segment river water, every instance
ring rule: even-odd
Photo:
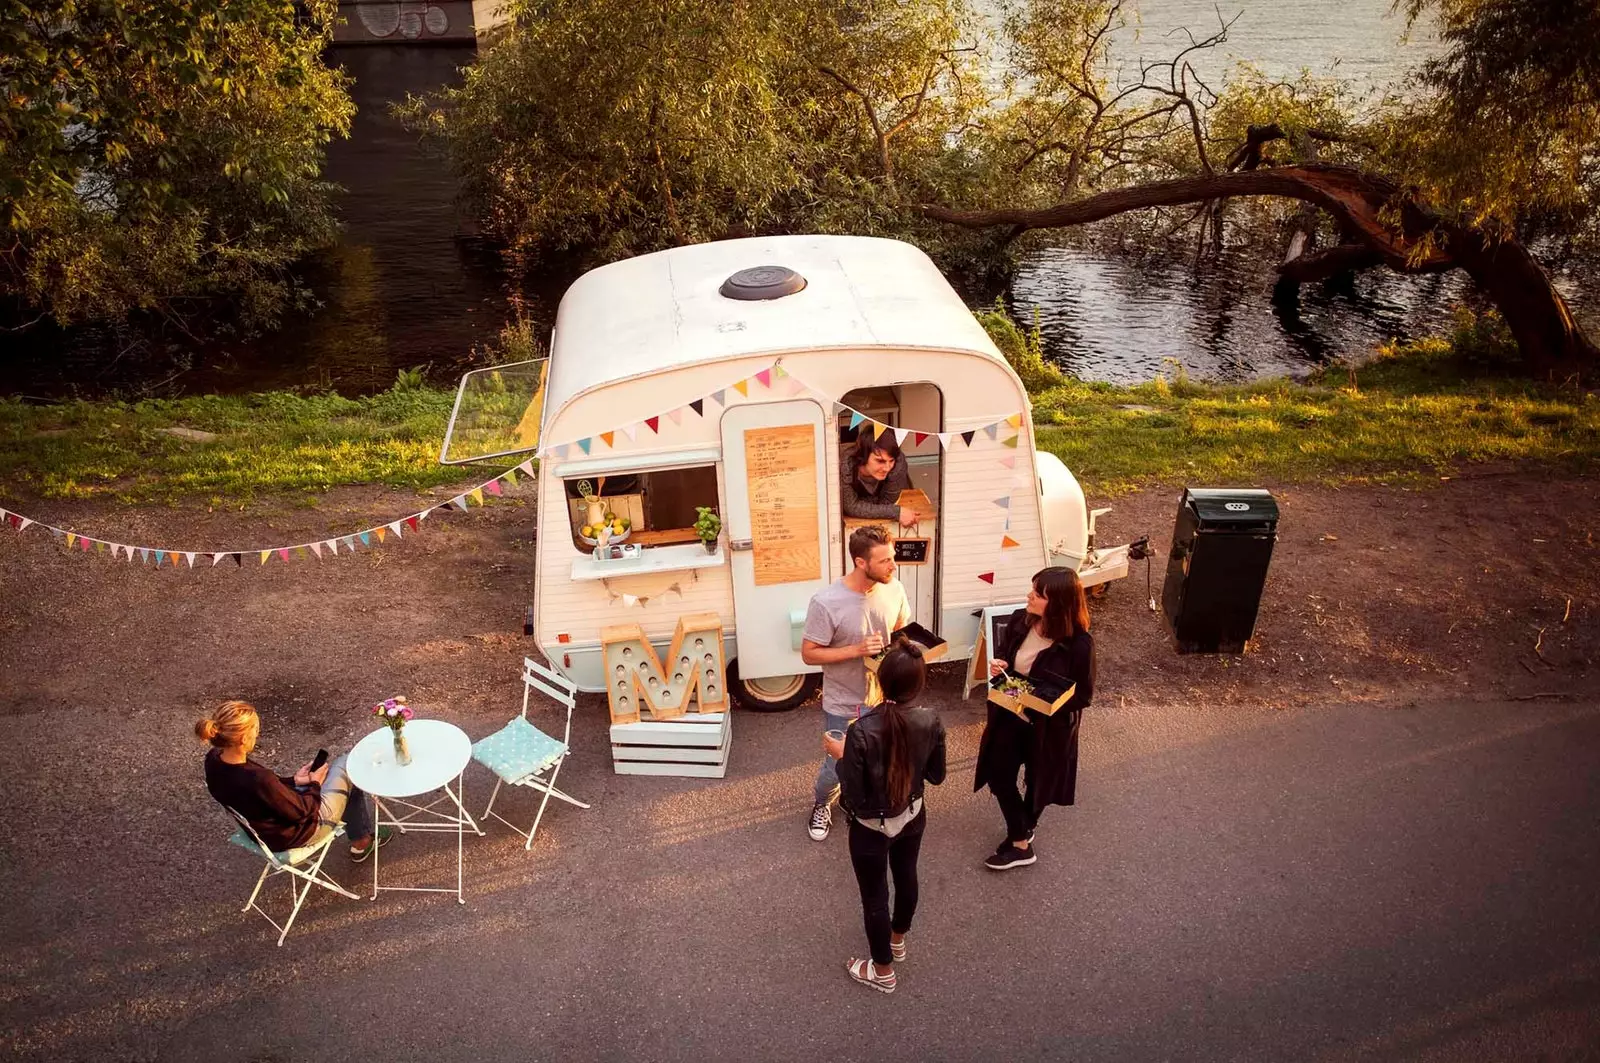
[[[335,49],[332,57],[352,75],[358,111],[351,137],[330,146],[327,175],[343,187],[344,239],[319,265],[314,279],[325,304],[320,312],[263,341],[219,346],[196,354],[193,366],[164,384],[164,391],[245,391],[284,387],[331,387],[349,395],[387,387],[400,369],[425,365],[432,380],[449,382],[506,317],[506,303],[494,254],[482,245],[455,199],[455,183],[443,160],[425,151],[388,113],[390,103],[449,84],[474,57],[473,48],[368,45]],[[1049,353],[1080,377],[1126,382],[1150,379],[1172,359],[1197,378],[1229,380],[1298,373],[1330,356],[1364,351],[1390,337],[1423,334],[1440,325],[1461,288],[1457,280],[1397,278],[1374,270],[1340,292],[1307,287],[1296,315],[1275,312],[1269,299],[1275,249],[1232,248],[1197,268],[1187,258],[1136,256],[1076,244],[1030,253],[1005,298],[1021,317],[1040,321]],[[1202,76],[1217,83],[1236,60],[1250,60],[1272,75],[1289,76],[1304,67],[1349,78],[1366,91],[1393,84],[1431,51],[1428,41],[1401,44],[1402,23],[1388,13],[1390,0],[1236,0],[1223,11],[1239,15],[1225,44],[1194,59]],[[90,368],[95,358],[56,351],[46,357],[13,360],[0,384],[10,391],[44,395],[139,387],[138,368]],[[1137,23],[1120,32],[1113,47],[1125,62],[1171,54],[1183,26],[1204,37],[1218,24],[1216,10],[1208,0],[1138,0]],[[570,277],[552,277],[533,301],[536,315],[553,318],[555,296]]]

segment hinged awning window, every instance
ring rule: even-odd
[[[462,378],[439,458],[441,464],[453,465],[517,455],[535,451],[539,442],[549,361],[548,357],[468,372]]]

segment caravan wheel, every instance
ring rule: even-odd
[[[811,698],[821,686],[821,675],[816,673],[761,678],[747,681],[740,678],[738,671],[738,662],[736,658],[728,664],[728,684],[734,700],[742,709],[761,712],[790,711]]]

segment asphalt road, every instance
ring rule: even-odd
[[[83,780],[85,820],[7,835],[0,913],[5,949],[0,1053],[12,1058],[192,1060],[838,1060],[1600,1059],[1600,704],[1512,703],[1197,714],[1182,709],[1093,709],[1086,720],[1078,807],[1050,809],[1040,827],[1038,865],[997,876],[979,865],[1001,834],[993,800],[969,789],[980,710],[941,697],[952,738],[952,779],[930,797],[921,909],[893,997],[851,984],[842,963],[865,946],[842,830],[820,845],[803,833],[816,712],[736,717],[733,771],[721,782],[614,777],[595,703],[586,701],[563,785],[596,805],[589,813],[554,804],[532,853],[499,827],[468,845],[468,904],[429,894],[351,902],[326,894],[312,899],[282,950],[259,917],[238,913],[255,871],[216,819],[162,848],[124,836],[74,844],[91,823],[93,780]],[[411,835],[384,851],[397,883],[453,874],[453,843]],[[15,745],[0,750],[17,815],[34,799]],[[328,866],[347,884],[369,874],[336,852]],[[481,772],[468,777],[469,804],[480,808],[488,788]],[[151,800],[190,799],[188,779]]]

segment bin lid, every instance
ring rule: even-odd
[[[1187,488],[1185,492],[1187,502],[1194,508],[1198,517],[1207,524],[1222,523],[1277,521],[1279,514],[1277,503],[1269,491],[1258,489],[1207,489]]]

